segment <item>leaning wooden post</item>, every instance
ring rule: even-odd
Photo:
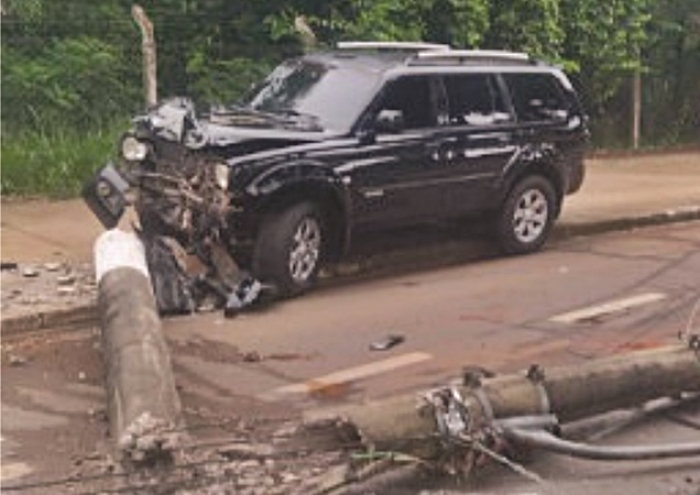
[[[155,105],[157,101],[157,83],[156,60],[156,50],[153,25],[149,19],[141,6],[135,4],[132,8],[132,15],[134,20],[140,28],[142,36],[143,77],[145,101],[146,107],[151,107]]]

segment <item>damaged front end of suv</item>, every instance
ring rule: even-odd
[[[144,243],[159,309],[165,313],[190,312],[202,307],[223,306],[233,312],[254,301],[265,287],[240,266],[249,267],[255,231],[247,214],[243,192],[231,186],[232,160],[250,153],[302,142],[307,134],[317,130],[303,123],[280,120],[269,115],[239,108],[219,108],[200,119],[195,115],[194,106],[188,99],[171,99],[134,120],[131,129],[120,138],[116,160],[102,168],[84,188],[83,196],[89,207],[107,229],[115,227],[128,208],[133,207],[138,215],[138,230]],[[245,174],[245,166],[235,170],[238,175]]]
[[[120,138],[116,160],[100,170],[84,189],[83,195],[90,208],[106,228],[115,228],[127,207],[133,206],[139,217],[139,231],[145,246],[159,308],[164,312],[189,312],[204,303],[214,289],[215,296],[212,301],[216,304],[223,302],[230,306],[236,305],[232,299],[249,276],[239,271],[228,253],[228,222],[236,208],[231,203],[228,188],[229,169],[222,155],[210,146],[210,138],[195,117],[193,105],[186,99],[176,99],[164,103],[143,116],[134,119],[132,128]]]

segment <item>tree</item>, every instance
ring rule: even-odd
[[[647,113],[643,129],[648,138],[662,144],[683,141],[697,141],[700,131],[700,86],[698,82],[700,78],[700,4],[695,0],[659,0],[654,4],[649,29],[649,42],[643,53],[643,59],[647,72],[645,88],[643,97]]]
[[[490,48],[523,51],[535,56],[554,61],[561,59],[561,48],[564,38],[564,30],[561,23],[560,6],[560,0],[497,0],[491,3],[490,16],[490,28],[486,36],[485,45]]]
[[[134,109],[133,98],[137,85],[129,83],[135,74],[128,62],[129,56],[124,44],[112,42],[125,32],[129,23],[120,21],[118,10],[114,4],[98,5],[91,9],[85,9],[84,3],[70,0],[61,3],[33,0],[26,3],[18,1],[7,3],[3,21],[2,94],[3,130],[23,128],[45,130],[55,127],[60,128],[66,125],[79,128],[97,127],[130,109]]]
[[[294,18],[302,14],[322,41],[331,45],[340,40],[407,41],[427,40],[448,43],[457,47],[475,47],[479,45],[488,26],[488,0],[344,0],[316,5],[312,2],[291,2],[281,14],[272,14],[265,19],[274,39],[280,40],[294,38]]]
[[[598,115],[604,113],[605,105],[615,94],[633,72],[642,68],[641,54],[647,38],[646,30],[650,17],[651,0],[561,0],[562,28],[565,34],[561,55],[577,73],[577,79],[587,104],[588,110]]]

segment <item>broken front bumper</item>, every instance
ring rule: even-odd
[[[126,179],[121,175],[114,165],[110,162],[97,172],[89,182],[83,187],[82,195],[88,206],[105,228],[110,229],[116,226],[124,211],[129,202],[125,194],[129,190],[130,186]]]

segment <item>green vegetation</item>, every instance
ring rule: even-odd
[[[10,137],[2,135],[2,194],[23,195],[44,195],[56,198],[70,197],[78,194],[83,184],[94,172],[97,166],[106,163],[115,146],[115,139],[126,127],[129,121],[119,121],[103,130],[79,130],[68,128],[62,131],[56,129],[50,134],[43,134],[39,132],[25,132]]]
[[[302,16],[313,30],[321,48],[346,39],[419,40],[442,42],[461,48],[506,49],[524,51],[562,65],[570,72],[593,119],[594,143],[606,146],[625,146],[629,141],[632,73],[642,72],[642,145],[667,146],[699,142],[700,128],[700,4],[697,0],[279,0],[261,3],[238,0],[145,0],[141,3],[153,22],[157,38],[159,97],[187,95],[199,104],[231,101],[282,59],[302,52],[305,48],[294,22]],[[83,180],[108,157],[129,118],[142,110],[140,35],[130,16],[131,0],[88,2],[84,0],[4,0],[2,20],[2,178],[0,185],[1,194],[75,194]]]

